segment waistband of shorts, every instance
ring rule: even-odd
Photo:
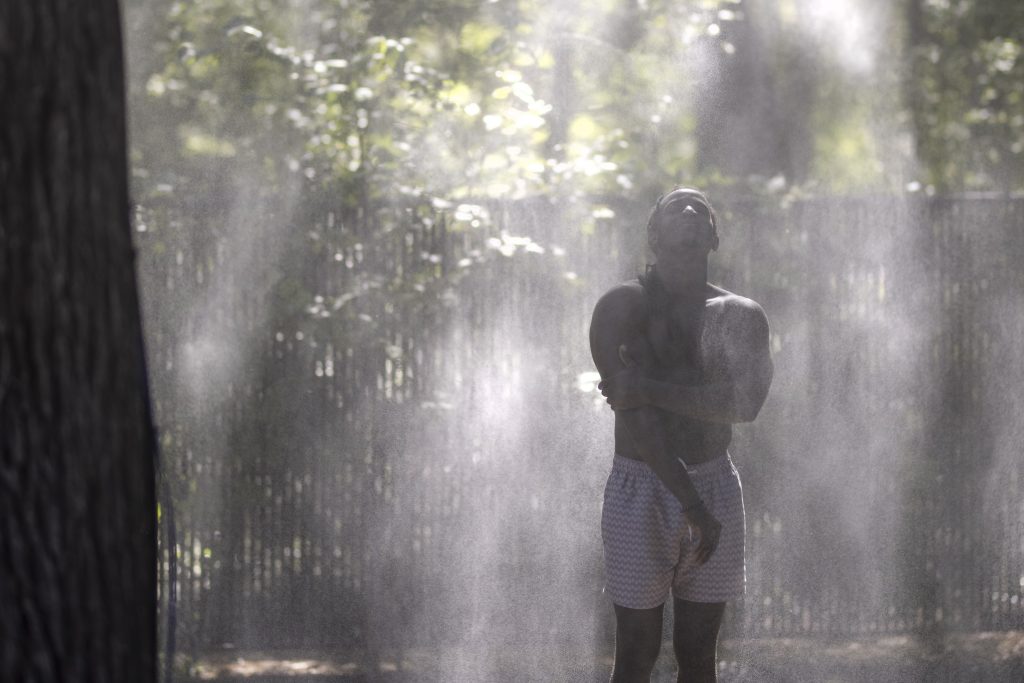
[[[705,477],[713,474],[732,470],[732,463],[730,455],[727,451],[721,456],[705,462],[694,465],[685,465],[688,474],[692,477]],[[637,475],[657,477],[656,473],[646,462],[625,457],[615,453],[613,460],[613,470],[624,471]]]

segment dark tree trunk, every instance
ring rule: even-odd
[[[155,442],[149,407],[129,216],[123,67],[119,9],[116,0],[6,0],[0,4],[0,416],[0,681],[153,681],[156,674],[156,594]]]

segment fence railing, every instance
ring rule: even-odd
[[[155,206],[140,208],[137,219],[149,357],[164,464],[176,504],[180,639],[193,649],[224,643],[267,646],[357,645],[378,648],[470,638],[507,629],[607,634],[611,610],[601,592],[600,493],[612,456],[611,416],[593,389],[586,330],[599,294],[643,265],[645,206],[623,202],[598,212],[533,200],[473,207],[396,206],[348,209],[317,205],[279,216],[257,201],[218,214]],[[712,281],[762,304],[770,319],[776,376],[769,400],[754,424],[736,426],[731,451],[743,478],[747,509],[748,593],[727,627],[747,635],[848,634],[1008,629],[1024,627],[1024,503],[1020,492],[1024,315],[1024,202],[1014,199],[885,199],[814,199],[786,207],[754,201],[722,206],[722,249],[712,257]],[[162,536],[161,567],[165,572],[171,550]]]

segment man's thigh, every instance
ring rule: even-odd
[[[618,630],[633,633],[655,634],[660,637],[662,625],[664,604],[658,605],[652,608],[642,609],[627,608],[613,603]]]
[[[704,603],[687,601],[674,597],[674,618],[673,641],[676,652],[691,655],[696,651],[710,649],[713,654],[727,602]]]
[[[649,609],[635,609],[614,605],[616,620],[616,658],[632,661],[640,661],[652,663],[657,658],[661,645],[663,613],[664,604]]]

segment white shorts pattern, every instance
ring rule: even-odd
[[[686,469],[703,503],[722,526],[718,547],[704,565],[697,565],[693,558],[700,538],[695,527],[691,531],[681,504],[646,463],[616,455],[604,492],[601,527],[605,561],[605,591],[614,604],[634,609],[647,609],[663,604],[670,592],[677,598],[694,602],[725,602],[742,596],[746,588],[744,551],[745,519],[740,478],[728,454]]]

